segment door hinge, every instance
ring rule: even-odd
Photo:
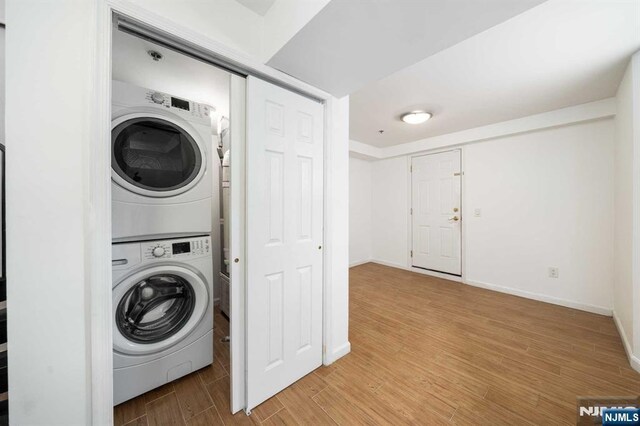
[[[454,173],[454,176],[460,176],[464,175],[464,172],[458,172]]]
[[[412,259],[413,257],[413,251],[412,249],[410,253],[411,257]]]
[[[410,166],[410,172],[414,171],[413,170],[413,166],[411,164]]]
[[[414,214],[413,213],[413,209],[411,207],[410,209],[410,215]]]

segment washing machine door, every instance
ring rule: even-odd
[[[141,195],[152,197],[163,197],[174,196],[187,191],[195,185],[206,171],[205,151],[199,136],[190,124],[176,116],[150,113],[129,114],[112,121],[112,179],[126,189]]]
[[[209,292],[207,286],[201,277],[189,269],[178,266],[155,266],[130,275],[113,288],[114,351],[131,355],[143,355],[161,352],[172,347],[187,338],[198,326],[203,319],[209,305]]]

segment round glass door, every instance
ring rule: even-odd
[[[189,132],[171,121],[156,117],[136,117],[121,122],[112,129],[112,168],[126,185],[132,190],[140,189],[146,193],[150,191],[163,193],[170,192],[179,193],[180,188],[186,190],[198,175],[203,164],[203,157],[199,146]]]
[[[185,279],[177,275],[169,274],[156,274],[148,277],[134,284],[122,297],[116,309],[116,324],[121,334],[130,341],[143,344],[156,343],[167,339],[179,332],[187,323],[193,313],[195,302],[195,293],[190,283]]]
[[[211,308],[211,295],[208,286],[199,275],[190,269],[174,265],[163,265],[144,269],[126,277],[113,288],[113,321],[114,331],[113,338],[114,350],[124,354],[136,355],[159,354],[179,343],[189,344],[187,337],[203,326],[207,310]]]

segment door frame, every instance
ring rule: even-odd
[[[332,139],[342,134],[344,125],[342,101],[321,90],[265,65],[246,55],[126,0],[99,0],[96,5],[96,47],[94,59],[94,83],[92,89],[92,115],[90,124],[93,138],[87,149],[90,162],[94,165],[89,172],[88,196],[91,207],[91,222],[88,226],[86,254],[89,265],[88,277],[90,292],[87,302],[91,313],[91,323],[89,327],[91,338],[91,407],[86,407],[90,411],[93,424],[110,424],[113,420],[113,372],[112,361],[113,339],[111,315],[112,311],[111,236],[111,156],[110,141],[111,119],[111,62],[113,24],[114,14],[122,15],[177,38],[184,40],[204,51],[238,65],[253,74],[289,89],[319,100],[324,104],[325,111],[324,132],[324,208],[323,293],[323,364],[327,365],[349,352],[349,342],[334,349],[332,335],[332,270],[334,243],[332,239],[332,225],[329,212],[333,207],[327,192],[332,181]],[[233,369],[234,373],[242,372],[242,382],[246,383],[243,366]],[[237,301],[244,315],[245,301]],[[244,348],[244,329],[242,334],[241,344]]]
[[[406,269],[418,273],[457,282],[465,282],[466,274],[466,245],[465,240],[467,216],[465,206],[465,163],[464,146],[455,146],[446,148],[410,154],[407,158],[406,172],[407,176],[407,208],[406,212],[407,222],[407,240],[406,263]],[[428,270],[413,266],[412,262],[411,251],[413,248],[413,220],[411,210],[413,206],[412,175],[411,167],[414,158],[444,153],[454,151],[460,151],[461,176],[460,199],[461,234],[460,239],[461,275],[459,276]]]

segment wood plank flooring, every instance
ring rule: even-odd
[[[250,417],[229,414],[229,366],[228,345],[219,341],[228,331],[228,322],[216,312],[216,361],[213,365],[116,407],[114,412],[116,425],[206,425],[263,424],[267,425],[328,424],[492,424],[576,424],[576,396],[623,396],[640,394],[640,374],[630,370],[619,335],[611,318],[480,289],[449,281],[373,264],[367,264],[350,269],[350,337],[352,353],[328,367],[322,367],[256,408]]]

